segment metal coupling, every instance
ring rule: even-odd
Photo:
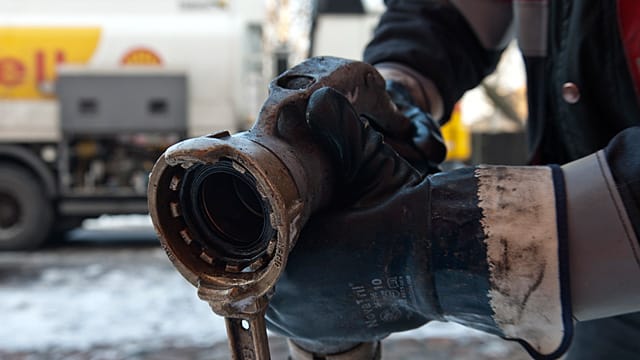
[[[227,318],[227,330],[234,359],[269,359],[269,354],[264,319],[269,297],[301,230],[309,216],[329,202],[333,193],[334,175],[330,161],[309,130],[305,118],[307,103],[313,92],[323,87],[331,87],[344,94],[361,114],[390,117],[395,116],[395,107],[386,94],[384,80],[370,64],[331,57],[310,58],[271,81],[269,95],[262,107],[257,121],[249,131],[232,135],[226,132],[186,140],[170,147],[158,160],[151,173],[148,191],[149,211],[162,246],[175,267],[191,283],[198,288],[198,296],[209,303],[214,312]]]

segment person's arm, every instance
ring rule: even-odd
[[[637,145],[640,141],[640,126],[635,126],[621,132],[601,151],[563,166],[567,198],[567,223],[569,239],[569,268],[574,318],[580,321],[612,316],[637,311],[640,303],[640,246],[637,236],[640,232],[640,150]]]
[[[454,104],[465,91],[477,85],[488,74],[494,70],[501,52],[511,38],[511,28],[513,13],[511,1],[478,0],[426,1],[397,1],[387,1],[387,10],[381,18],[373,39],[364,52],[364,60],[373,64],[387,81],[387,90],[404,117],[389,119],[371,119],[370,123],[385,136],[385,140],[402,156],[423,173],[433,172],[445,158],[446,150],[438,127],[448,120]]]
[[[513,9],[511,1],[476,0],[424,1],[388,0],[386,13],[382,17],[373,39],[365,51],[365,60],[374,64],[386,79],[397,81],[406,87],[417,105],[440,121],[447,118],[454,103],[465,91],[480,82],[483,77],[494,69],[500,53],[510,38]],[[566,166],[569,182],[576,182],[576,186],[568,188],[570,233],[583,240],[579,243],[573,243],[572,273],[578,274],[572,283],[573,291],[587,302],[611,298],[608,293],[619,291],[615,287],[624,287],[629,279],[618,274],[615,281],[607,280],[613,271],[628,273],[628,268],[635,269],[640,253],[636,248],[609,246],[626,242],[623,237],[640,231],[640,181],[632,177],[640,173],[640,157],[632,147],[640,137],[638,128],[628,130],[613,140],[604,151]],[[588,275],[582,267],[598,252],[611,253],[615,251],[627,251],[626,261],[589,267],[594,272]],[[597,208],[590,204],[601,204],[609,209],[605,214],[619,214],[622,220],[625,211],[630,213],[616,227],[609,227],[616,218],[611,216],[600,218],[592,212]],[[598,316],[598,312],[581,314],[585,304],[577,303],[575,316],[579,319]],[[596,221],[576,224],[575,217],[597,217]],[[615,236],[617,240],[603,245],[599,238]],[[592,286],[597,279],[611,287]],[[615,235],[608,231],[605,237],[602,232],[615,229]],[[629,298],[631,302],[638,302],[637,298]],[[606,274],[604,278],[597,274]]]
[[[570,344],[574,321],[640,311],[640,265],[636,228],[638,208],[639,153],[640,127],[630,128],[618,135],[603,151],[563,166],[477,166],[423,177],[385,143],[382,136],[369,126],[366,118],[359,117],[343,96],[327,88],[316,91],[308,103],[307,123],[331,156],[338,175],[334,206],[309,220],[290,256],[284,273],[278,282],[266,317],[271,329],[292,339],[300,351],[316,358],[336,352],[347,357],[351,348],[362,353],[361,343],[374,342],[393,332],[415,328],[431,320],[449,320],[521,342],[534,358],[545,359],[561,357]]]
[[[483,78],[494,70],[501,52],[506,46],[511,37],[512,13],[512,1],[478,0],[428,1],[386,0],[387,10],[382,16],[373,38],[364,53],[364,60],[375,65],[385,77],[402,83],[409,89],[416,103],[425,111],[430,112],[435,119],[441,122],[446,121],[455,103],[465,91],[479,84]]]

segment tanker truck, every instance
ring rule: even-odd
[[[358,59],[373,30],[383,8],[381,0],[301,0],[297,1],[261,0],[0,0],[0,251],[34,249],[51,239],[62,239],[61,233],[77,226],[85,219],[105,214],[147,214],[146,185],[151,166],[165,148],[181,139],[226,130],[233,132],[246,129],[253,123],[267,94],[267,83],[280,72],[309,55],[331,55]],[[282,62],[280,44],[282,28],[291,29],[287,40],[300,46],[290,50],[288,61]],[[306,29],[300,18],[309,15],[304,6],[315,6],[312,26]],[[283,14],[283,6],[288,6],[295,16]]]
[[[147,213],[145,193],[148,175],[153,163],[167,146],[185,138],[222,130],[242,130],[251,124],[266,93],[268,77],[262,69],[261,27],[263,12],[261,1],[167,0],[57,0],[0,0],[0,250],[33,249],[43,244],[55,233],[74,227],[86,218],[104,214]]]

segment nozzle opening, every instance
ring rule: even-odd
[[[269,218],[270,208],[257,189],[255,178],[246,171],[240,171],[234,167],[231,160],[224,159],[212,165],[196,165],[187,170],[180,194],[185,221],[197,234],[196,239],[205,250],[210,250],[217,256],[234,263],[250,262],[263,255],[275,233]]]
[[[293,74],[289,75],[284,75],[277,80],[277,85],[285,89],[294,90],[300,90],[305,89],[315,83],[315,79],[313,77],[305,75],[296,75]]]

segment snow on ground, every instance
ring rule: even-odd
[[[153,344],[174,341],[198,345],[207,344],[225,337],[223,320],[213,314],[205,303],[198,299],[194,288],[178,275],[168,262],[160,249],[118,251],[105,257],[103,251],[79,254],[75,251],[43,254],[13,255],[21,264],[9,261],[7,253],[1,255],[4,277],[9,276],[10,282],[4,282],[0,288],[0,321],[5,325],[0,327],[0,348],[20,350],[26,349],[63,348],[89,348],[93,346],[129,342]],[[11,279],[11,270],[6,267],[7,262],[14,266],[26,268],[30,276]],[[39,267],[43,263],[49,263],[60,260],[60,266]],[[68,259],[79,255],[83,256],[81,260]]]
[[[149,233],[153,232],[153,227],[151,219],[148,215],[135,214],[133,215],[104,215],[97,218],[92,218],[84,220],[82,228],[86,230],[101,231],[113,231],[114,229],[132,231],[138,230],[139,231],[149,232]]]
[[[198,298],[194,287],[185,281],[172,267],[160,249],[142,249],[114,251],[107,255],[103,251],[87,251],[68,250],[31,254],[0,254],[1,273],[4,280],[0,289],[0,322],[0,348],[16,350],[58,348],[82,349],[94,346],[127,342],[161,343],[171,341],[192,345],[204,345],[226,339],[223,319],[212,313],[207,304]],[[423,338],[428,337],[485,336],[481,333],[450,323],[435,323],[415,331],[396,334],[395,337]],[[21,274],[13,276],[11,267],[23,270]]]
[[[94,348],[125,347],[152,349],[166,347],[168,343],[178,347],[204,347],[226,341],[224,320],[211,312],[207,304],[197,297],[195,288],[184,280],[172,266],[157,243],[146,217],[130,218],[123,221],[111,218],[99,219],[71,237],[73,241],[67,245],[32,253],[0,253],[0,352],[25,351],[46,353],[53,350],[86,350]],[[480,332],[450,323],[435,322],[416,330],[392,335],[388,341],[439,339],[461,339],[469,343],[482,343],[485,351],[498,356],[509,352],[514,347]],[[113,229],[117,225],[126,232],[110,233],[110,242],[103,244],[96,242],[85,244],[82,238],[104,238],[104,230]],[[133,245],[127,245],[126,238],[139,240]],[[140,243],[141,234],[147,239]]]

